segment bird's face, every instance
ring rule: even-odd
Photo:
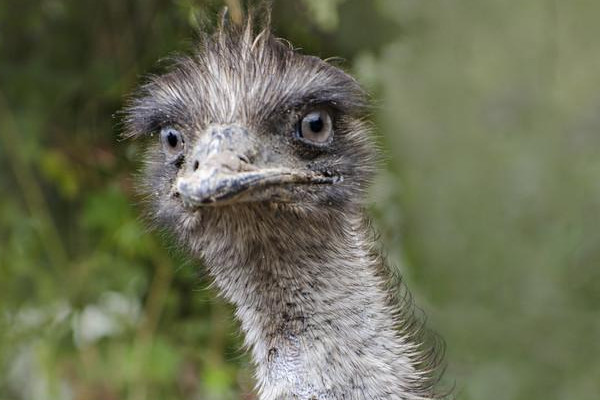
[[[314,216],[360,203],[373,171],[374,151],[369,137],[368,124],[364,122],[365,104],[364,94],[354,79],[339,69],[317,58],[300,54],[265,32],[254,36],[247,31],[221,32],[205,41],[194,56],[178,59],[167,73],[152,78],[140,91],[126,111],[126,136],[136,137],[147,136],[150,143],[147,150],[142,192],[151,203],[150,214],[158,223],[176,228],[190,225],[190,220],[201,224],[201,218],[252,209],[290,211]]]

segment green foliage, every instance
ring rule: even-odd
[[[600,237],[597,220],[600,213],[599,109],[600,57],[596,43],[600,5],[590,2],[439,0],[305,0],[300,2],[274,1],[275,33],[322,57],[340,56],[374,95],[378,139],[387,156],[386,169],[373,188],[372,211],[393,261],[398,264],[433,326],[447,341],[450,381],[455,380],[459,399],[600,399]],[[139,166],[141,143],[119,141],[119,118],[113,117],[144,73],[161,71],[155,60],[189,48],[196,29],[211,22],[223,3],[217,0],[76,0],[0,2],[0,213],[0,399],[252,399],[252,379],[231,312],[208,287],[201,266],[190,263],[142,224],[132,174]]]

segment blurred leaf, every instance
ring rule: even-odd
[[[338,6],[346,0],[304,0],[312,15],[315,19],[318,25],[323,29],[327,31],[333,31],[338,25]]]
[[[53,150],[50,150],[43,152],[40,161],[40,169],[43,175],[51,182],[57,185],[61,193],[65,198],[70,199],[74,198],[76,196],[79,189],[79,185],[77,175],[77,170],[60,152]]]

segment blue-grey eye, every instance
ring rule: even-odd
[[[324,110],[315,110],[305,114],[299,125],[299,136],[305,140],[317,144],[324,144],[330,141],[333,134],[332,120],[330,114]]]
[[[169,127],[161,129],[160,135],[163,148],[166,153],[172,156],[176,156],[180,154],[183,150],[184,142],[182,134],[177,130]]]

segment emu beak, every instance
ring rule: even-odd
[[[221,205],[242,202],[275,201],[281,202],[290,200],[286,194],[290,191],[280,190],[291,185],[311,185],[334,184],[342,180],[340,176],[329,176],[306,169],[278,168],[261,168],[250,163],[247,154],[252,154],[253,144],[249,139],[247,131],[242,128],[233,126],[211,128],[208,138],[199,142],[193,152],[194,156],[188,163],[186,173],[177,179],[175,187],[185,206],[189,208],[211,205]]]

